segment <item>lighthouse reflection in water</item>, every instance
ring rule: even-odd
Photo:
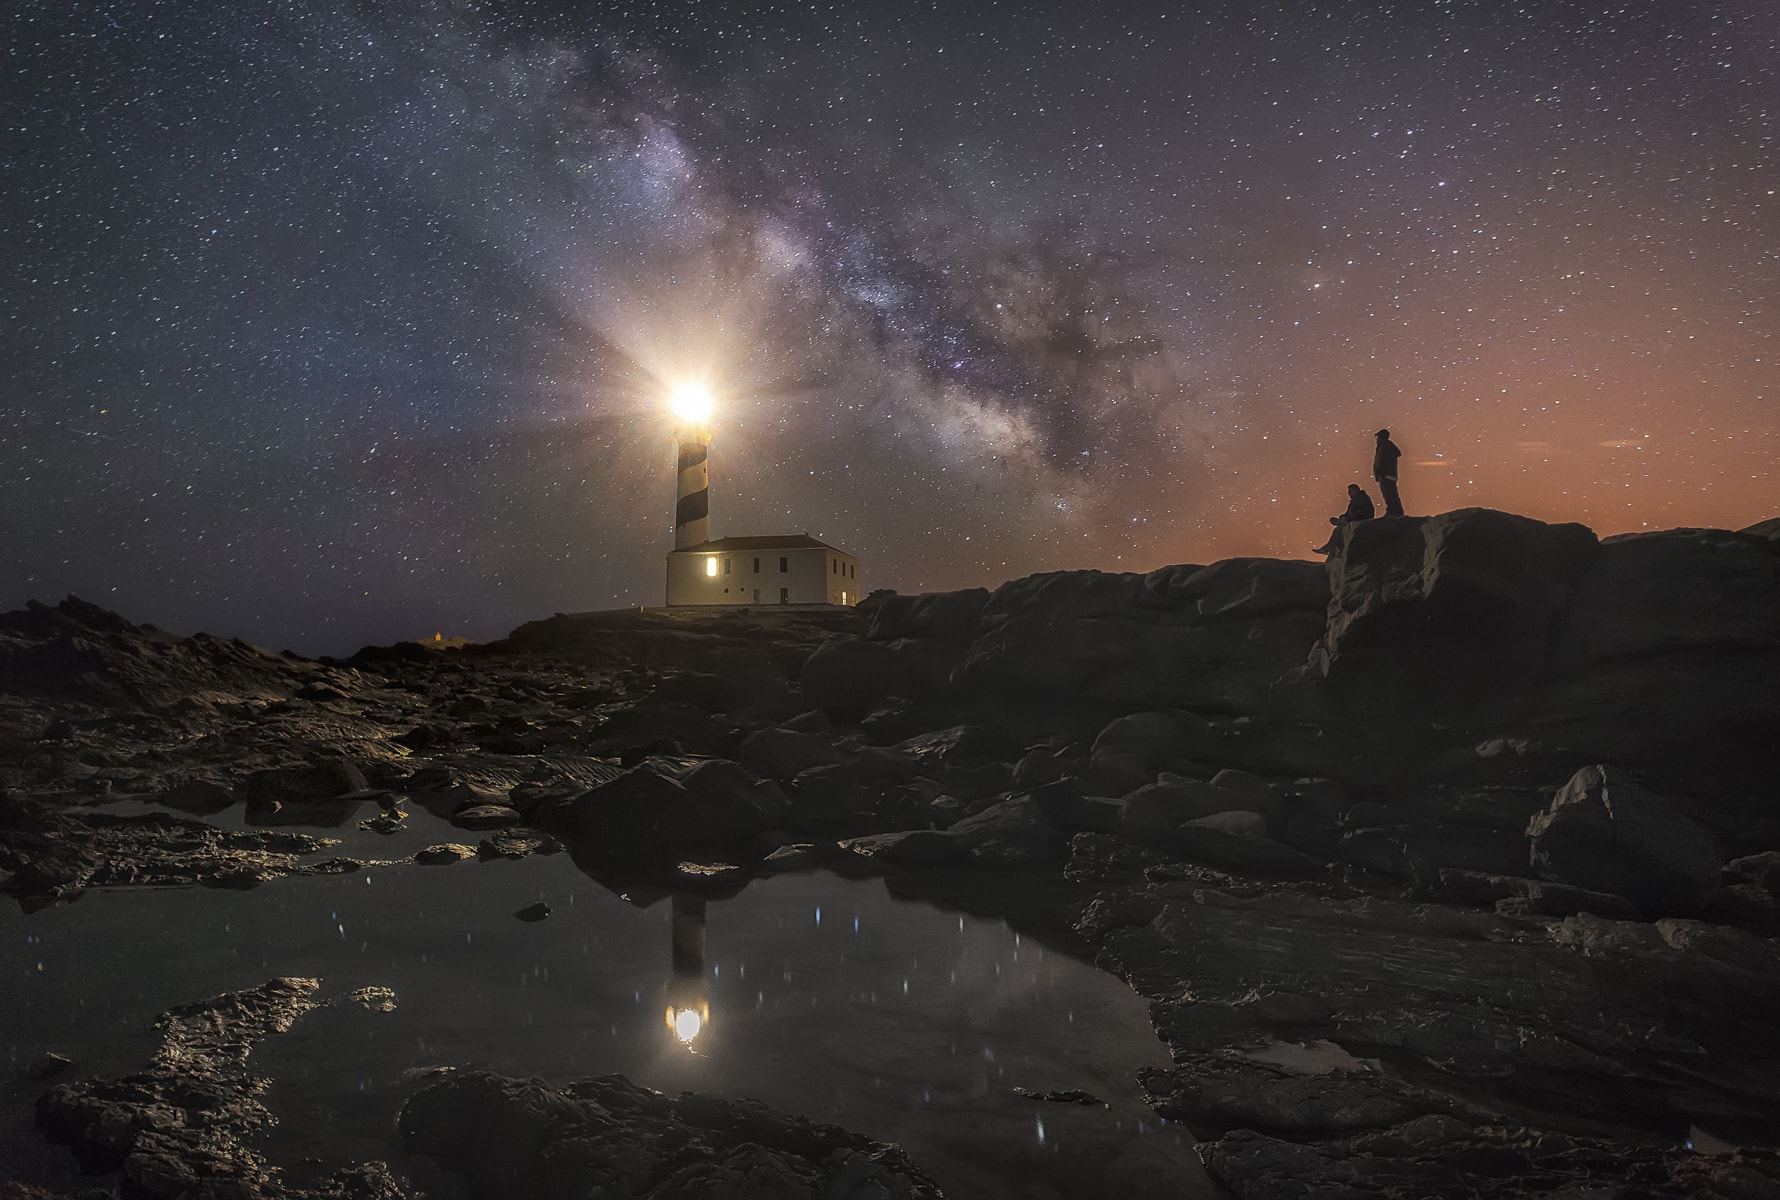
[[[677,893],[672,896],[671,942],[672,948],[672,972],[667,988],[666,1025],[681,1042],[691,1046],[710,1020],[710,1002],[705,967],[706,903],[703,896]]]

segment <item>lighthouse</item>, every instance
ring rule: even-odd
[[[709,484],[708,451],[711,402],[708,393],[701,388],[686,386],[675,395],[675,410],[679,423],[677,439],[677,460],[678,466],[675,514],[675,551],[683,550],[709,541]]]
[[[710,538],[710,500],[709,453],[712,401],[709,392],[699,385],[684,385],[674,393],[677,454],[674,549],[667,557],[666,602],[669,607],[848,606],[857,604],[862,594],[858,558],[807,534]]]

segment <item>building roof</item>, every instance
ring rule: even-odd
[[[792,535],[775,535],[728,537],[709,541],[693,546],[676,550],[672,553],[693,553],[736,552],[757,550],[806,549],[823,549],[843,554],[847,553],[805,534]]]

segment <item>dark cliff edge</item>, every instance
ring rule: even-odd
[[[241,803],[250,825],[340,824],[363,804],[393,824],[414,804],[482,837],[482,855],[514,858],[562,844],[587,874],[642,898],[668,888],[735,889],[756,873],[824,867],[883,875],[896,890],[1013,919],[1120,975],[1146,998],[1175,1064],[1144,1079],[1158,1112],[1195,1130],[1208,1172],[1235,1196],[1776,1196],[1780,1080],[1780,814],[1768,762],[1780,718],[1780,517],[1740,531],[1682,529],[1601,539],[1588,529],[1471,509],[1350,526],[1325,564],[1248,558],[1135,573],[1054,572],[969,591],[910,596],[876,592],[855,610],[639,611],[550,617],[487,646],[368,648],[348,660],[309,660],[210,637],[178,638],[76,600],[0,615],[0,885],[29,907],[111,883],[240,886],[344,868],[303,835],[88,812],[96,802],[134,796],[199,817]],[[734,869],[697,880],[676,872],[690,858]]]

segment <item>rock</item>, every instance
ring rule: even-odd
[[[405,1194],[383,1163],[365,1163],[338,1171],[306,1188],[287,1185],[254,1144],[277,1120],[260,1099],[268,1084],[248,1074],[247,1065],[254,1048],[268,1036],[286,1031],[303,1013],[316,1007],[314,979],[280,978],[256,988],[176,1007],[161,1016],[162,1046],[144,1070],[116,1079],[93,1079],[53,1087],[38,1098],[35,1117],[51,1139],[69,1144],[87,1171],[121,1171],[120,1193],[141,1200],[185,1200],[196,1197],[265,1200],[405,1200]]]
[[[636,1086],[621,1076],[589,1077],[557,1090],[538,1080],[513,1080],[483,1072],[460,1072],[422,1089],[403,1106],[397,1125],[409,1152],[428,1155],[443,1168],[462,1175],[472,1196],[634,1196],[734,1198],[938,1200],[940,1190],[896,1148],[835,1128],[780,1114],[757,1102],[691,1094],[675,1099]]]
[[[1463,1195],[1472,1200],[1516,1200],[1535,1195],[1561,1200],[1594,1200],[1598,1197],[1688,1197],[1697,1200],[1751,1200],[1780,1193],[1780,1164],[1771,1153],[1756,1152],[1725,1163],[1683,1148],[1654,1145],[1631,1147],[1594,1137],[1546,1133],[1506,1123],[1483,1124],[1430,1114],[1393,1127],[1310,1144],[1275,1137],[1253,1129],[1238,1129],[1196,1148],[1209,1171],[1239,1200],[1279,1200],[1303,1196],[1376,1200],[1411,1200],[1450,1195],[1454,1180],[1463,1180]]]
[[[839,635],[824,642],[804,664],[800,677],[801,692],[808,703],[827,713],[855,718],[893,698],[919,700],[934,694],[939,688],[931,668],[913,653],[904,652],[902,643],[864,641]]]
[[[1444,867],[1438,870],[1438,893],[1443,899],[1495,909],[1503,913],[1536,914],[1560,919],[1585,912],[1612,919],[1636,920],[1637,908],[1625,897],[1546,881]]]
[[[70,895],[87,886],[173,886],[199,884],[216,887],[247,888],[285,875],[327,873],[327,864],[305,861],[336,842],[293,832],[223,829],[161,812],[129,816],[106,813],[49,812],[31,805],[8,803],[0,796],[0,868],[12,872],[4,890],[23,898]]]
[[[599,853],[623,853],[636,846],[745,841],[773,827],[785,810],[785,798],[774,785],[761,783],[738,764],[724,760],[708,760],[682,772],[663,760],[653,759],[562,804],[554,816],[568,835]]]
[[[1338,861],[1359,865],[1383,875],[1425,883],[1434,880],[1443,866],[1487,874],[1516,875],[1525,870],[1527,849],[1525,835],[1503,830],[1424,822],[1411,824],[1369,825],[1343,832],[1332,856]]]
[[[1765,851],[1734,859],[1724,865],[1722,876],[1727,883],[1740,883],[1754,885],[1773,895],[1780,895],[1780,851]]]
[[[476,854],[478,860],[484,861],[496,858],[513,860],[525,858],[534,853],[549,854],[560,852],[561,844],[555,839],[534,829],[520,828],[509,828],[495,831],[490,837],[482,839],[478,844]]]
[[[241,781],[239,789],[250,807],[267,807],[279,805],[296,805],[333,800],[343,796],[369,792],[369,786],[362,772],[356,764],[346,758],[328,758],[299,765],[274,768],[252,772]]]
[[[385,986],[370,985],[357,988],[348,994],[348,999],[371,1012],[392,1012],[399,1006],[395,990]]]
[[[1433,516],[1370,521],[1360,524],[1327,564],[1331,593],[1326,629],[1310,660],[1347,707],[1372,720],[1420,725],[1428,717],[1524,686],[1536,678],[1549,659],[1553,625],[1601,551],[1594,533],[1581,525],[1552,525],[1486,509],[1465,509]]]
[[[235,803],[235,796],[228,788],[211,780],[195,779],[178,784],[160,793],[155,802],[169,808],[199,816],[211,815],[225,810]]]
[[[394,834],[403,828],[407,815],[406,811],[398,808],[381,810],[376,816],[360,821],[357,827],[363,830],[384,835]]]
[[[1718,530],[1678,529],[1606,538],[1555,632],[1554,671],[1565,672],[1610,659],[1643,658],[1680,652],[1700,652],[1772,655],[1780,650],[1780,559],[1770,542],[1756,535]]]
[[[875,603],[867,638],[876,641],[910,638],[925,638],[964,643],[974,636],[991,595],[986,589],[976,588],[962,591],[904,596],[892,593],[882,597]]]
[[[1547,813],[1535,817],[1528,827],[1533,871],[1542,879],[1628,897],[1643,911],[1653,914],[1697,911],[1719,885],[1720,862],[1710,834],[1677,813],[1667,802],[1637,786],[1618,768],[1597,765],[1579,770],[1555,796]]]
[[[782,728],[769,728],[752,734],[742,742],[738,752],[738,761],[749,770],[764,778],[788,780],[805,770],[838,762],[842,757],[830,744],[818,737]]]
[[[1090,782],[1107,794],[1122,795],[1154,779],[1164,766],[1182,756],[1188,741],[1188,727],[1201,728],[1205,723],[1189,714],[1159,711],[1138,713],[1115,719],[1104,727],[1094,741],[1090,761]]]
[[[554,909],[546,902],[540,901],[516,910],[513,915],[516,919],[526,922],[534,922],[541,921],[549,917]]]
[[[1027,798],[1002,801],[957,822],[944,834],[966,848],[976,861],[995,866],[1009,866],[1051,862],[1061,858],[1064,847],[1063,837],[1050,826],[1039,803]]]
[[[44,1081],[70,1068],[73,1064],[73,1059],[55,1052],[48,1052],[31,1062],[24,1070],[25,1077],[33,1081]]]
[[[850,852],[890,864],[921,867],[951,864],[970,857],[970,852],[962,841],[948,833],[932,830],[914,830],[865,836],[844,841],[841,846]]]
[[[476,856],[476,849],[460,844],[436,844],[417,851],[413,856],[416,863],[422,865],[448,865]]]
[[[1123,801],[1118,830],[1128,836],[1145,840],[1160,840],[1186,822],[1215,814],[1236,811],[1251,811],[1262,814],[1274,807],[1271,792],[1263,782],[1258,790],[1245,787],[1232,789],[1210,782],[1164,773],[1158,781],[1132,791]]]
[[[781,727],[798,733],[809,734],[826,734],[833,728],[833,723],[826,713],[819,710],[809,710],[785,720]]]
[[[1013,1089],[1015,1094],[1030,1100],[1054,1103],[1067,1103],[1093,1107],[1109,1107],[1104,1101],[1091,1093],[1077,1089],[1050,1091],[1033,1091],[1017,1086]]]
[[[1030,789],[1054,782],[1074,772],[1075,763],[1049,750],[1039,749],[1025,754],[1015,765],[1010,782],[1015,789]]]
[[[191,1162],[200,1172],[209,1173],[212,1162],[224,1168],[219,1174],[261,1173],[264,1161],[246,1146],[244,1137],[274,1124],[272,1116],[256,1098],[258,1091],[244,1069],[253,1047],[269,1035],[286,1030],[299,1015],[317,1006],[313,996],[320,984],[310,979],[280,978],[260,987],[174,1008],[162,1017],[163,1047],[145,1070],[118,1080],[89,1080],[53,1087],[36,1102],[37,1121],[52,1140],[69,1144],[89,1171],[131,1170],[129,1163],[146,1134],[155,1153],[165,1153],[158,1140],[188,1141],[194,1152],[207,1140],[210,1155],[191,1154]]]
[[[451,824],[467,830],[488,830],[505,828],[522,823],[523,817],[517,810],[506,805],[484,804],[462,808],[452,815]]]
[[[1276,808],[1272,787],[1263,779],[1249,772],[1233,768],[1225,768],[1213,775],[1210,781],[1211,786],[1224,792],[1230,796],[1232,803],[1226,806],[1228,810],[1239,810],[1258,813],[1269,814]]]

